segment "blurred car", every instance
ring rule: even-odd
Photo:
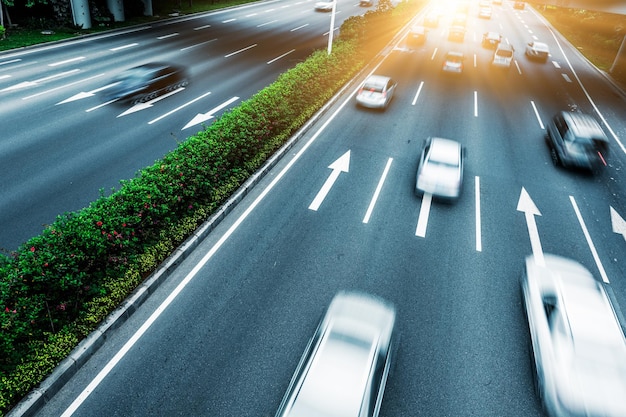
[[[377,75],[370,75],[364,82],[359,89],[356,96],[356,103],[361,106],[371,108],[377,108],[386,109],[391,101],[393,97],[397,84],[393,79],[387,76]]]
[[[590,272],[578,262],[555,255],[544,254],[544,262],[540,265],[533,256],[527,257],[521,281],[523,304],[528,322],[534,363],[535,387],[545,409],[551,417],[564,416],[588,416],[617,417],[626,415],[626,342],[618,317],[617,310],[613,305],[602,283],[596,280]]]
[[[454,73],[459,74],[463,72],[464,66],[464,62],[465,58],[463,52],[453,51],[449,51],[446,55],[442,67],[442,72]]]
[[[359,5],[362,7],[369,7],[373,5],[373,0],[360,0]]]
[[[333,299],[303,354],[277,412],[275,417],[337,417],[341,416],[376,417],[379,413],[395,347],[394,327],[396,313],[392,304],[371,295],[358,292],[340,292]]]
[[[482,37],[482,46],[487,48],[491,48],[495,49],[501,41],[502,39],[501,35],[497,32],[489,31],[490,32],[485,32]]]
[[[436,197],[448,199],[456,199],[460,196],[463,180],[463,172],[464,166],[465,150],[459,142],[449,139],[434,137],[430,137],[425,142],[418,163],[415,190],[416,195],[422,195],[425,193],[429,193]]]
[[[511,67],[513,61],[514,53],[514,49],[512,45],[503,42],[499,42],[496,47],[492,61],[492,66],[494,67],[508,69]]]
[[[551,156],[555,165],[560,164],[566,167],[576,167],[589,170],[593,170],[606,164],[606,159],[609,149],[609,142],[606,135],[596,120],[590,114],[561,111],[554,116],[547,125],[545,138],[550,149]]]
[[[492,0],[492,2],[493,4],[502,5],[503,1],[501,0]]]
[[[484,6],[486,7],[481,7],[479,10],[479,15],[478,13],[479,18],[487,19],[491,19],[492,15],[492,11],[491,6]]]
[[[464,13],[458,13],[453,16],[452,22],[452,26],[460,26],[465,27],[467,23],[467,15]]]
[[[134,104],[151,100],[162,94],[188,85],[188,79],[185,70],[181,67],[172,64],[155,62],[146,64],[128,69],[113,79],[113,86],[107,90],[105,97],[106,101],[120,100],[129,101]]]
[[[515,1],[513,7],[515,8],[513,9],[524,10],[525,8],[525,2],[521,1]]]
[[[464,26],[455,25],[450,27],[448,35],[448,40],[459,42],[464,42],[465,32],[466,31]]]
[[[527,44],[525,54],[531,59],[537,60],[539,61],[546,62],[550,54],[549,52],[549,48],[547,44],[542,42],[532,41]]]
[[[411,27],[408,37],[408,43],[411,45],[423,45],[427,38],[427,31],[425,27],[420,25],[415,25]]]
[[[314,9],[315,11],[328,12],[332,11],[333,5],[334,5],[334,1],[319,1],[314,4]]]

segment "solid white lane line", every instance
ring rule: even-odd
[[[536,107],[534,101],[531,100],[531,104],[535,113],[536,117],[541,128],[541,129],[545,129],[545,127],[543,123]]]
[[[576,202],[573,196],[569,196],[570,200],[573,207],[582,230],[595,262],[602,278],[605,283],[609,283],[607,275],[597,253],[595,246],[592,241],[589,233],[581,214]]]
[[[289,31],[292,32],[293,32],[303,28],[309,26],[309,23],[305,23],[307,24],[304,24],[300,26],[294,28]]]
[[[415,105],[417,101],[419,95],[421,91],[424,84],[424,81],[421,81],[415,96],[412,102],[412,105]]]
[[[245,51],[255,47],[257,46],[257,44],[253,44],[246,47],[228,54],[223,57],[227,58]]]
[[[475,176],[475,202],[476,212],[475,216],[476,230],[476,251],[481,252],[482,250],[481,222],[480,194],[480,181],[479,176]]]
[[[267,62],[267,64],[270,64],[292,53],[296,50],[294,49],[291,50]]]
[[[393,160],[394,159],[390,157],[387,162],[382,175],[375,190],[374,194],[371,200],[368,208],[362,222],[367,224],[368,223],[381,190]]]
[[[161,40],[166,39],[172,37],[178,36],[180,34],[176,32],[177,33],[172,33],[170,34],[157,37],[158,40]]]
[[[477,91],[474,91],[474,117],[478,117],[478,108],[477,95]]]
[[[430,209],[432,200],[432,194],[428,193],[424,193],[421,206],[416,230],[415,235],[419,237],[425,237]]]
[[[85,59],[83,56],[79,56],[81,57],[77,57],[73,58],[63,61],[48,64],[49,67],[53,67],[62,65],[73,62],[78,61]]]
[[[212,92],[208,92],[204,94],[168,112],[148,122],[148,124],[152,124],[168,116],[197,101],[209,95]]]

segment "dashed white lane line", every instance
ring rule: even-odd
[[[394,159],[390,157],[387,162],[382,175],[379,181],[374,193],[362,222],[366,224],[368,223],[381,190],[393,160]]]
[[[415,235],[419,237],[425,237],[430,209],[432,201],[432,194],[428,193],[424,193],[421,206],[416,230]]]
[[[608,277],[600,260],[597,252],[595,246],[592,241],[589,233],[581,214],[574,197],[570,195],[569,197],[574,210],[584,235],[598,269],[602,278],[605,283],[609,283]]]

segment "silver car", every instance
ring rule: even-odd
[[[356,103],[361,106],[371,108],[377,108],[386,109],[391,101],[393,97],[397,84],[393,79],[387,76],[377,75],[370,75],[364,82],[357,92],[356,99]]]
[[[526,268],[521,280],[522,295],[530,332],[535,369],[535,382],[538,393],[546,410],[551,417],[562,416],[614,417],[626,415],[626,339],[618,319],[618,314],[601,282],[597,281],[587,269],[577,262],[558,256],[546,254],[540,263],[532,256],[526,258]]]
[[[275,417],[374,417],[378,416],[390,367],[394,341],[395,309],[390,303],[373,296],[358,292],[340,292],[333,299],[311,340],[308,344],[277,412]]]
[[[460,196],[463,180],[463,173],[465,150],[458,141],[436,137],[431,137],[426,140],[419,159],[416,178],[415,192],[417,196],[429,193],[436,197],[451,199],[456,199]]]
[[[545,62],[547,61],[550,54],[548,45],[542,42],[532,41],[527,44],[525,54],[531,59],[540,61]]]

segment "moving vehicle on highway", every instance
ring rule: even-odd
[[[110,101],[119,100],[128,101],[134,104],[151,100],[163,94],[188,85],[188,78],[185,71],[182,67],[172,64],[157,62],[153,62],[128,69],[113,79],[113,86],[105,92],[105,100]]]
[[[420,196],[425,193],[429,193],[436,197],[453,200],[459,197],[462,189],[465,151],[465,149],[459,142],[449,139],[437,137],[430,137],[424,141],[424,145],[418,163],[415,190],[416,195]]]
[[[333,299],[304,352],[276,414],[276,417],[301,417],[305,416],[326,417],[350,416],[359,417],[378,417],[396,343],[394,329],[396,313],[393,305],[377,297],[359,292],[340,292]]]
[[[456,25],[450,27],[448,34],[448,40],[458,42],[463,42],[464,40],[466,30],[464,26]]]
[[[550,54],[548,45],[542,42],[532,41],[527,44],[525,52],[526,56],[531,59],[543,62],[547,61]]]
[[[606,166],[606,157],[609,151],[609,142],[606,135],[596,120],[590,114],[561,111],[554,116],[547,125],[545,138],[550,150],[551,157],[555,165],[560,164],[565,167],[580,168],[591,171],[602,166]]]
[[[514,48],[510,44],[503,42],[499,42],[496,47],[492,61],[492,66],[500,68],[509,69],[512,65],[514,54]]]
[[[525,2],[523,1],[515,1],[513,7],[515,9],[520,10],[524,10],[525,8]]]
[[[463,72],[464,66],[464,62],[465,58],[463,52],[453,51],[449,51],[446,55],[442,67],[442,71],[447,73],[460,74]]]
[[[498,32],[488,31],[483,34],[481,43],[483,47],[494,49],[497,48],[498,44],[501,42],[502,38],[500,34]]]
[[[334,1],[319,1],[314,4],[314,10],[317,11],[324,12],[328,12],[332,11]]]
[[[492,15],[492,11],[491,6],[484,6],[479,9],[479,12],[478,17],[484,19],[491,19]]]
[[[576,261],[554,255],[544,254],[541,264],[532,256],[527,257],[521,281],[523,304],[529,325],[536,391],[550,417],[580,416],[615,417],[626,416],[626,339],[619,321],[616,307],[612,303],[603,284],[595,279],[585,267]]]
[[[386,109],[391,101],[393,97],[397,84],[393,79],[387,76],[379,75],[370,75],[364,82],[359,89],[356,96],[356,103],[362,107],[373,108]]]
[[[427,30],[424,26],[418,25],[413,25],[410,30],[407,39],[409,45],[422,45],[426,42],[427,36]]]

